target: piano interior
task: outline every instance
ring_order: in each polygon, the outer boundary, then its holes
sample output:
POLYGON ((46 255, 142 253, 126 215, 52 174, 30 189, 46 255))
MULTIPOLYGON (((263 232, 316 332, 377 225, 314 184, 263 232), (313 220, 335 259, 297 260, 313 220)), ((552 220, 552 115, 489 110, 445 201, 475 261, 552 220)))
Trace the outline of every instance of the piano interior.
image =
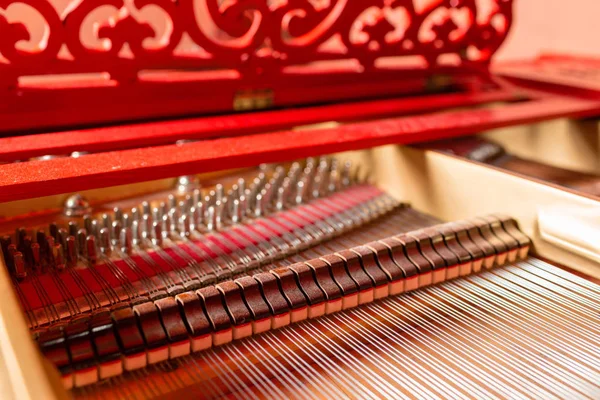
POLYGON ((83 49, 75 30, 96 7, 83 2, 58 17, 44 1, 35 7, 53 30, 42 52, 12 49, 15 40, 0 38, 4 75, 0 158, 0 397, 4 399, 184 399, 387 399, 600 399, 600 257, 599 252, 600 138, 600 90, 596 80, 600 61, 564 56, 542 56, 535 60, 489 67, 489 60, 505 38, 512 22, 512 1, 490 0, 490 14, 483 18, 475 1, 405 2, 368 2, 370 7, 344 1, 318 6, 310 2, 207 2, 194 18, 212 19, 211 35, 195 28, 192 2, 151 4, 164 10, 173 26, 165 48, 149 48, 141 43, 155 29, 122 11, 118 19, 97 30, 114 48, 83 49), (174 50, 184 30, 202 50, 195 59, 174 50), (398 7, 413 18, 404 32, 394 20, 398 7), (74 74, 101 72, 109 76, 70 81, 74 74), (399 62, 398 57, 421 57, 419 67, 399 62), (450 12, 465 8, 468 18, 454 20, 450 12), (72 58, 59 58, 58 48, 64 44, 72 58), (443 55, 455 55, 458 61, 442 63, 443 55), (125 43, 133 55, 116 54, 125 43))

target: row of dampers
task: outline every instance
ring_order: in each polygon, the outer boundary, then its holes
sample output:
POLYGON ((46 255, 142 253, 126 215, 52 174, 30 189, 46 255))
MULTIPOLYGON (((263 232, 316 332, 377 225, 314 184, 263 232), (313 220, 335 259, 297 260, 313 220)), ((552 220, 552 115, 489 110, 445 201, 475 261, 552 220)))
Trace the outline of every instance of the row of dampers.
POLYGON ((444 224, 381 240, 302 263, 192 291, 108 313, 93 314, 91 318, 48 330, 37 338, 42 352, 61 370, 65 387, 82 386, 165 360, 182 356, 269 330, 283 327, 292 323, 353 307, 378 299, 477 272, 483 267, 488 268, 526 258, 531 242, 510 218, 489 216, 485 218, 444 224))

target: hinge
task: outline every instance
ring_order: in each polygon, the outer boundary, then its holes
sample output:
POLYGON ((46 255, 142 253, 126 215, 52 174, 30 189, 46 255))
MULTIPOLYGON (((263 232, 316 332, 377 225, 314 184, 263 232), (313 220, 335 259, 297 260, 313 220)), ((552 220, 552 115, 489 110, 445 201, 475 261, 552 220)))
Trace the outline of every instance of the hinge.
POLYGON ((245 111, 269 108, 273 106, 274 98, 273 90, 269 89, 262 89, 258 90, 243 90, 236 92, 233 103, 234 110, 239 111, 245 111))

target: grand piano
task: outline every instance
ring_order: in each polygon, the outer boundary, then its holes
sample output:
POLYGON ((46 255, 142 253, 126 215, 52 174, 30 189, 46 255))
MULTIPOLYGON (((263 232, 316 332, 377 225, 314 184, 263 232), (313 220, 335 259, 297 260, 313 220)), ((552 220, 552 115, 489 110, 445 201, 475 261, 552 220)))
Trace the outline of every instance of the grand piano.
POLYGON ((9 0, 0 7, 0 393, 1 399, 124 398, 250 398, 463 398, 600 398, 600 265, 598 237, 600 217, 599 115, 600 109, 599 60, 551 53, 518 62, 491 61, 513 26, 513 0, 329 0, 199 0, 71 1, 61 6, 47 0, 9 0))

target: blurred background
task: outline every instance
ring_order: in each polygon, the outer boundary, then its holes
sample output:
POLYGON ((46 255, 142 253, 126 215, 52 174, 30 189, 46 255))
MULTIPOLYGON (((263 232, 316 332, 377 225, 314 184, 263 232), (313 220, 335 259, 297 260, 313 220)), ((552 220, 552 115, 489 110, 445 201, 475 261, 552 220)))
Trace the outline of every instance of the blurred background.
POLYGON ((598 39, 600 35, 600 0, 515 0, 514 24, 510 36, 496 56, 498 60, 516 59, 532 57, 540 52, 556 52, 583 55, 595 55, 600 56, 600 44, 598 39))

